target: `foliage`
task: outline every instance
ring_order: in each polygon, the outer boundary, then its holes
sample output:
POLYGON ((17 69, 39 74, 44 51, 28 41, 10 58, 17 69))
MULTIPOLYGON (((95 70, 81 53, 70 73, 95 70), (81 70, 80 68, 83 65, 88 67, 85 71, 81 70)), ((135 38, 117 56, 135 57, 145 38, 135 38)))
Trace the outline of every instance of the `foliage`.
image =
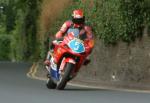
POLYGON ((24 10, 25 7, 25 15, 23 25, 25 27, 21 27, 23 28, 23 30, 22 34, 25 34, 22 36, 24 39, 24 45, 23 43, 24 49, 24 54, 23 59, 27 60, 29 59, 33 59, 35 55, 37 40, 36 42, 37 26, 37 21, 39 13, 39 6, 38 6, 40 2, 40 0, 24 0, 20 3, 25 4, 26 4, 22 10, 24 10))
MULTIPOLYGON (((116 43, 117 41, 122 39, 123 40, 127 42, 131 42, 132 41, 137 37, 141 36, 142 29, 146 18, 145 18, 144 14, 149 14, 148 12, 144 11, 145 7, 144 4, 144 0, 103 0, 99 1, 93 0, 93 9, 85 7, 87 6, 85 5, 89 5, 89 2, 86 2, 83 7, 88 15, 89 20, 91 25, 95 28, 94 31, 96 35, 104 41, 104 43, 108 44, 111 43, 116 43)), ((147 18, 149 18, 148 15, 147 18)))
POLYGON ((10 46, 11 40, 10 36, 6 35, 0 35, 0 61, 2 60, 6 60, 5 61, 12 59, 10 57, 10 46))
POLYGON ((54 0, 43 0, 41 5, 41 9, 40 14, 41 14, 38 21, 38 33, 37 37, 38 43, 38 54, 40 57, 41 58, 45 58, 46 55, 49 48, 49 38, 50 40, 50 41, 54 39, 54 36, 57 31, 60 27, 61 24, 62 26, 62 21, 66 19, 63 18, 65 18, 63 15, 62 17, 63 13, 67 14, 67 10, 66 12, 63 12, 65 8, 72 3, 70 0, 62 0, 56 3, 56 1, 54 0))
MULTIPOLYGON (((122 40, 129 43, 135 40, 135 38, 143 36, 142 35, 142 33, 144 25, 148 22, 150 17, 149 14, 150 9, 146 2, 148 2, 149 1, 141 0, 75 0, 73 3, 73 5, 70 5, 63 13, 61 17, 64 17, 57 20, 60 21, 55 23, 55 27, 60 27, 63 22, 71 16, 72 10, 78 8, 82 8, 85 12, 86 19, 86 23, 92 26, 94 31, 94 34, 102 40, 103 40, 105 44, 113 44, 117 43, 118 40, 122 40)), ((56 28, 51 28, 50 30, 51 32, 55 31, 55 33, 58 29, 56 31, 56 28)))
MULTIPOLYGON (((115 44, 119 40, 125 41, 129 43, 133 41, 138 37, 141 37, 142 32, 144 25, 150 25, 150 5, 149 7, 150 1, 148 0, 70 0, 61 0, 57 5, 55 0, 0 0, 0 6, 3 7, 0 11, 0 35, 4 35, 11 36, 11 39, 6 39, 8 37, 4 37, 7 42, 8 42, 8 46, 6 48, 12 53, 5 52, 7 56, 4 56, 7 60, 10 55, 14 59, 18 61, 23 60, 31 60, 38 59, 39 57, 43 58, 46 54, 49 35, 49 33, 51 37, 49 41, 52 41, 54 37, 54 34, 58 31, 61 26, 66 20, 71 19, 71 15, 73 10, 79 8, 83 9, 85 13, 86 19, 86 24, 93 26, 94 35, 102 40, 106 44, 115 44), (41 7, 41 3, 45 2, 54 5, 48 5, 45 7, 39 8, 41 7), (42 18, 39 18, 39 14, 44 15, 42 18), (41 19, 45 20, 45 23, 41 22, 41 19), (41 26, 42 23, 44 24, 41 26), (37 22, 38 19, 38 24, 37 22)), ((4 47, 5 46, 1 46, 1 48, 4 47)))
POLYGON ((37 27, 37 23, 36 23, 38 18, 40 5, 41 0, 3 0, 1 1, 0 2, 0 7, 1 5, 4 9, 2 13, 1 11, 1 17, 3 21, 0 22, 1 25, 0 26, 3 26, 3 28, 0 28, 0 33, 2 34, 6 34, 10 36, 12 35, 11 45, 10 45, 11 47, 7 48, 11 51, 11 55, 14 60, 18 61, 25 60, 29 60, 33 59, 34 56, 35 58, 36 44, 36 37, 37 27))
POLYGON ((15 24, 16 12, 14 6, 15 6, 15 2, 14 2, 11 0, 9 0, 9 4, 5 6, 5 9, 4 14, 6 15, 6 19, 5 24, 6 22, 5 26, 6 24, 6 31, 7 33, 11 32, 14 28, 15 24))
POLYGON ((25 39, 21 39, 24 38, 24 34, 23 31, 24 33, 23 28, 24 22, 25 14, 22 13, 21 10, 17 10, 17 18, 15 22, 17 25, 15 25, 15 27, 13 28, 15 28, 11 33, 13 37, 11 43, 11 55, 13 59, 13 60, 18 61, 19 61, 23 60, 24 52, 26 48, 26 44, 25 39))

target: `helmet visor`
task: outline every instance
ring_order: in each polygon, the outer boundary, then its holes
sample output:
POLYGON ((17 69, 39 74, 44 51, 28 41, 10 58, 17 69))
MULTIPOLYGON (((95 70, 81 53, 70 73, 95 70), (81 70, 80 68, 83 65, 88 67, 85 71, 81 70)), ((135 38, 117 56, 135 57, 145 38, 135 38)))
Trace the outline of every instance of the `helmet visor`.
POLYGON ((76 18, 72 17, 72 19, 73 23, 78 24, 83 24, 85 20, 85 17, 81 18, 76 18))

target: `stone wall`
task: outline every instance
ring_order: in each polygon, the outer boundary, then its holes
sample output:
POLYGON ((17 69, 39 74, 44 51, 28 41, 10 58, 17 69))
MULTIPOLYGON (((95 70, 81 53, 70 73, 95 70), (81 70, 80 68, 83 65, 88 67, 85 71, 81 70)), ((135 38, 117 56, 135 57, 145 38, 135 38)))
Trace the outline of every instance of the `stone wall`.
POLYGON ((150 37, 147 32, 144 32, 143 38, 137 39, 133 42, 129 44, 120 41, 117 45, 113 46, 112 45, 106 46, 99 40, 96 40, 95 47, 92 53, 91 58, 91 63, 87 66, 83 66, 78 76, 77 75, 77 79, 84 80, 88 80, 100 82, 105 82, 109 83, 110 82, 127 84, 125 83, 131 83, 150 84, 150 37))

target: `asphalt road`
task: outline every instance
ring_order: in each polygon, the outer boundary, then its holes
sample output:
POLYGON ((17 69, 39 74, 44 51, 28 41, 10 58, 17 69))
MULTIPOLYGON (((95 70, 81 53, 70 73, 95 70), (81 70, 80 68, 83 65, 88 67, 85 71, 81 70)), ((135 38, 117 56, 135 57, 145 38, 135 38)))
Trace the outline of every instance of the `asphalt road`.
POLYGON ((0 63, 0 103, 60 103, 58 102, 65 103, 150 103, 150 94, 146 93, 123 92, 119 91, 106 90, 102 90, 86 88, 74 87, 67 86, 65 90, 61 91, 55 90, 50 90, 46 88, 45 83, 46 82, 42 81, 31 79, 26 76, 26 74, 31 66, 31 64, 25 63, 10 63, 2 62, 4 63, 0 63))

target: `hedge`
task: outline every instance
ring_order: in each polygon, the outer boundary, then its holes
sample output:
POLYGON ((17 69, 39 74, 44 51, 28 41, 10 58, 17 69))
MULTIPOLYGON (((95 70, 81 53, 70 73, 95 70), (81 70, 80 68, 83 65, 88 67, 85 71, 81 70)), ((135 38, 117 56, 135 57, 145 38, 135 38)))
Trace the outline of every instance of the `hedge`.
POLYGON ((147 0, 73 0, 73 3, 63 12, 61 17, 55 22, 53 28, 49 29, 52 34, 56 33, 56 32, 65 20, 69 19, 71 16, 72 10, 79 8, 83 9, 85 12, 86 19, 86 23, 92 26, 94 30, 94 34, 98 37, 106 44, 112 44, 117 43, 118 40, 122 40, 129 43, 133 41, 138 37, 141 37, 142 35, 143 27, 149 23, 150 17, 149 15, 150 7, 148 4, 150 2, 147 0))
POLYGON ((0 61, 4 60, 2 61, 6 60, 5 61, 11 60, 10 58, 11 46, 10 48, 11 43, 10 45, 11 41, 11 38, 7 35, 0 35, 0 61))

